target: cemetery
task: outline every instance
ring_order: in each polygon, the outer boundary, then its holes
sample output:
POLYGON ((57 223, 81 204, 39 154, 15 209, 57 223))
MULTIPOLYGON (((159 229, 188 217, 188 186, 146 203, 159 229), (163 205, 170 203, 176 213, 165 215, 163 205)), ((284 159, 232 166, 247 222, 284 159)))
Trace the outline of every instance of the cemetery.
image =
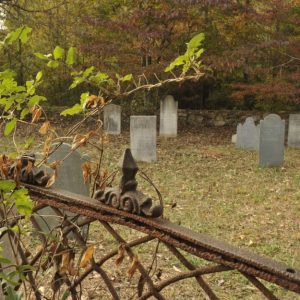
POLYGON ((255 300, 300 300, 300 175, 299 34, 299 3, 275 0, 271 3, 248 1, 187 1, 107 1, 75 2, 50 0, 46 3, 30 1, 0 1, 0 300, 78 300, 99 299, 130 300, 136 299, 255 300))

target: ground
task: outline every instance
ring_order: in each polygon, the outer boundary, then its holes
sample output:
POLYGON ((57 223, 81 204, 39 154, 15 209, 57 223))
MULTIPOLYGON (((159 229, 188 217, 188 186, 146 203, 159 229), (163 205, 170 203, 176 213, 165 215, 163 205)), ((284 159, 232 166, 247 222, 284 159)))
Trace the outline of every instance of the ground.
MULTIPOLYGON (((232 129, 201 128, 196 130, 181 131, 177 138, 167 139, 159 138, 157 147, 158 159, 156 163, 139 163, 139 167, 150 177, 163 196, 165 207, 165 216, 172 221, 199 232, 205 233, 222 240, 248 249, 257 253, 269 256, 276 260, 281 261, 295 268, 300 268, 300 150, 286 148, 284 165, 280 168, 259 168, 257 164, 258 158, 256 152, 237 150, 231 142, 232 129)), ((264 299, 244 278, 230 272, 206 278, 214 287, 221 299, 264 299)), ((104 155, 104 166, 110 172, 116 170, 118 161, 125 148, 129 146, 129 134, 126 132, 120 136, 109 136, 104 155)), ((193 280, 188 281, 179 285, 166 289, 165 294, 168 299, 206 299, 193 280)), ((171 272, 178 272, 184 269, 174 258, 165 256, 166 249, 161 246, 158 255, 158 264, 163 265, 163 276, 171 272)), ((113 244, 113 240, 105 241, 106 236, 97 225, 92 227, 91 241, 100 241, 98 255, 102 254, 103 245, 113 244)), ((297 295, 284 291, 274 285, 268 285, 280 299, 300 299, 297 295)), ((139 188, 155 198, 155 190, 138 176, 139 188)), ((152 250, 140 248, 136 250, 146 260, 151 261, 152 250)), ((95 151, 89 148, 83 148, 82 151, 88 153, 92 159, 96 161, 95 151)), ((121 287, 125 284, 132 293, 132 285, 126 281, 120 280, 121 287)), ((117 274, 122 271, 122 269, 111 271, 112 276, 119 280, 117 274)), ((134 235, 131 230, 124 230, 125 237, 129 237, 134 235)), ((191 257, 193 263, 204 264, 198 259, 191 257)), ((8 146, 0 148, 8 150, 8 146)), ((99 289, 98 296, 102 295, 99 289)))

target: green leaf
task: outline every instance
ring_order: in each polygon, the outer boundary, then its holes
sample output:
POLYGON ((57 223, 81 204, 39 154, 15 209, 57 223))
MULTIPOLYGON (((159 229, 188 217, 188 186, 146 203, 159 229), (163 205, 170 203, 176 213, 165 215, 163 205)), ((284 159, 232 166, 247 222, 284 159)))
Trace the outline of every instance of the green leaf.
POLYGON ((41 53, 37 53, 39 52, 33 54, 35 55, 35 56, 40 59, 45 60, 49 60, 49 57, 41 53))
POLYGON ((23 26, 16 29, 16 30, 9 33, 6 37, 4 41, 4 44, 11 45, 18 40, 20 40, 22 44, 28 43, 27 42, 29 38, 28 35, 32 30, 30 27, 26 26, 23 26))
POLYGON ((36 80, 38 83, 41 79, 43 75, 43 72, 41 71, 39 71, 36 76, 36 80))
POLYGON ((74 47, 70 47, 67 53, 66 63, 69 65, 73 65, 75 63, 75 59, 76 51, 74 47))
POLYGON ((20 118, 22 121, 26 116, 27 115, 29 114, 29 109, 27 108, 25 108, 21 111, 20 118))
POLYGON ((24 188, 22 188, 20 189, 15 191, 12 196, 15 200, 16 207, 19 214, 27 216, 27 217, 31 215, 33 206, 33 203, 30 198, 28 194, 28 190, 24 188))
MULTIPOLYGON (((6 289, 6 294, 7 294, 5 298, 5 300, 21 300, 22 298, 23 297, 21 292, 20 291, 16 291, 10 286, 9 285, 6 289)), ((14 284, 16 285, 19 283, 14 284)))
POLYGON ((83 82, 84 82, 85 79, 82 77, 75 77, 72 84, 70 85, 69 89, 72 89, 76 87, 83 82))
POLYGON ((88 68, 84 71, 82 76, 86 78, 93 72, 94 68, 93 66, 92 66, 88 68))
POLYGON ((16 73, 13 70, 7 69, 2 72, 0 72, 0 80, 8 79, 12 79, 11 80, 15 78, 16 77, 16 73))
POLYGON ((3 264, 11 264, 11 261, 8 259, 2 256, 0 256, 0 263, 3 264))
POLYGON ((35 93, 35 89, 34 82, 33 80, 29 81, 26 81, 26 84, 27 92, 29 95, 33 95, 35 93))
POLYGON ((204 33, 200 33, 198 34, 191 39, 187 45, 187 50, 190 51, 195 49, 199 47, 202 43, 205 37, 204 33))
POLYGON ((12 120, 5 125, 4 134, 4 136, 8 136, 12 131, 15 127, 17 123, 17 119, 15 118, 12 119, 12 120))
POLYGON ((11 180, 0 180, 0 190, 4 192, 9 192, 15 189, 16 185, 15 181, 11 180))
POLYGON ((47 100, 46 97, 37 95, 35 95, 31 97, 27 104, 29 108, 33 107, 33 106, 38 104, 42 101, 46 101, 47 100))
POLYGON ((70 294, 70 292, 69 291, 65 291, 61 299, 59 300, 66 300, 70 294))
POLYGON ((203 54, 204 50, 202 47, 201 49, 197 51, 195 55, 196 55, 196 58, 198 58, 203 54))
POLYGON ((69 108, 61 112, 60 115, 64 116, 69 115, 74 115, 82 112, 83 110, 81 105, 80 104, 76 104, 71 108, 69 108))
POLYGON ((88 99, 89 97, 89 92, 85 92, 87 93, 82 93, 80 97, 80 102, 82 106, 88 99))
POLYGON ((30 148, 34 141, 34 137, 31 137, 27 139, 26 138, 24 148, 27 150, 30 148))
POLYGON ((28 43, 27 42, 29 38, 28 34, 32 31, 32 28, 28 27, 29 26, 24 26, 19 37, 20 41, 21 39, 22 44, 28 43))
POLYGON ((49 68, 53 68, 53 69, 58 67, 59 66, 59 62, 54 60, 49 60, 49 63, 48 61, 47 65, 49 68))
POLYGON ((165 70, 165 72, 169 72, 173 70, 176 66, 178 66, 182 65, 186 63, 187 57, 186 55, 182 55, 178 57, 172 62, 171 63, 165 70))
POLYGON ((92 76, 88 79, 96 83, 97 84, 99 84, 109 78, 108 74, 99 72, 97 72, 97 74, 93 76, 92 76))
POLYGON ((58 46, 56 46, 53 52, 54 59, 57 60, 63 58, 64 54, 65 50, 64 52, 64 49, 58 46))
POLYGON ((131 81, 133 79, 133 75, 132 74, 128 74, 123 77, 119 79, 124 82, 127 81, 131 81))

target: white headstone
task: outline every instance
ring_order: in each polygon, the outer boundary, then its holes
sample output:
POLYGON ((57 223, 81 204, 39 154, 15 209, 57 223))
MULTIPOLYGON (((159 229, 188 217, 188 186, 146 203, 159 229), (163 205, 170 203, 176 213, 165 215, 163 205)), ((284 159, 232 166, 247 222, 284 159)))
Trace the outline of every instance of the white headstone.
POLYGON ((244 124, 238 124, 237 131, 237 136, 236 147, 238 148, 252 150, 258 150, 259 148, 259 138, 260 130, 259 125, 256 126, 253 117, 249 117, 245 120, 244 124))
POLYGON ((231 140, 231 141, 234 145, 237 141, 237 134, 233 134, 231 140))
POLYGON ((160 105, 160 136, 165 137, 173 137, 177 136, 177 128, 178 112, 177 114, 178 108, 178 102, 174 100, 173 96, 169 95, 167 96, 166 96, 164 100, 161 100, 160 105))
POLYGON ((119 135, 121 132, 121 106, 113 104, 110 104, 104 107, 104 131, 109 134, 115 135, 119 135))
POLYGON ((284 148, 285 126, 285 121, 281 120, 280 116, 274 114, 270 114, 260 121, 260 132, 259 155, 259 166, 266 167, 273 167, 282 166, 284 159, 284 148))
POLYGON ((156 128, 157 116, 130 116, 130 137, 131 151, 133 156, 136 161, 140 161, 149 162, 156 161, 157 158, 156 153, 156 143, 157 135, 156 128))
MULTIPOLYGON (((82 164, 86 161, 85 160, 78 150, 72 152, 70 144, 63 143, 53 154, 49 156, 48 161, 50 163, 59 160, 59 161, 63 159, 69 154, 68 158, 63 161, 58 170, 58 176, 52 188, 64 190, 74 193, 87 196, 89 195, 89 189, 88 185, 84 183, 82 168, 82 164)), ((46 233, 50 231, 55 227, 61 223, 61 218, 55 213, 51 207, 45 207, 38 211, 38 213, 41 217, 35 215, 35 218, 42 231, 46 233)), ((66 215, 71 218, 75 216, 74 214, 69 212, 65 211, 66 215)), ((84 228, 85 233, 86 235, 87 227, 84 228)))
POLYGON ((296 148, 300 148, 300 114, 290 114, 289 119, 288 139, 288 146, 291 147, 296 148))

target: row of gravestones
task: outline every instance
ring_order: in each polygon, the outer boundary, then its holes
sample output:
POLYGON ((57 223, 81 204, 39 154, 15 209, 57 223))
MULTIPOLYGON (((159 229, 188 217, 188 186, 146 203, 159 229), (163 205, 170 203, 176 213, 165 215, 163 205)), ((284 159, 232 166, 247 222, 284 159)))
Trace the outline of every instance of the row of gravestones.
MULTIPOLYGON (((238 124, 236 138, 236 148, 255 150, 259 152, 259 166, 268 167, 282 166, 284 159, 285 126, 285 120, 282 120, 277 114, 270 114, 260 121, 259 125, 255 125, 254 119, 250 117, 246 119, 244 124, 238 124)), ((300 114, 291 114, 289 117, 288 140, 288 147, 300 148, 300 114)))
MULTIPOLYGON (((130 144, 132 153, 135 160, 147 162, 156 161, 157 120, 157 116, 130 116, 130 144)), ((178 106, 178 102, 174 100, 173 96, 168 95, 160 102, 160 120, 159 135, 162 137, 177 137, 178 106)), ((104 109, 104 131, 108 134, 112 134, 117 135, 121 133, 121 108, 119 105, 109 104, 104 109)))

